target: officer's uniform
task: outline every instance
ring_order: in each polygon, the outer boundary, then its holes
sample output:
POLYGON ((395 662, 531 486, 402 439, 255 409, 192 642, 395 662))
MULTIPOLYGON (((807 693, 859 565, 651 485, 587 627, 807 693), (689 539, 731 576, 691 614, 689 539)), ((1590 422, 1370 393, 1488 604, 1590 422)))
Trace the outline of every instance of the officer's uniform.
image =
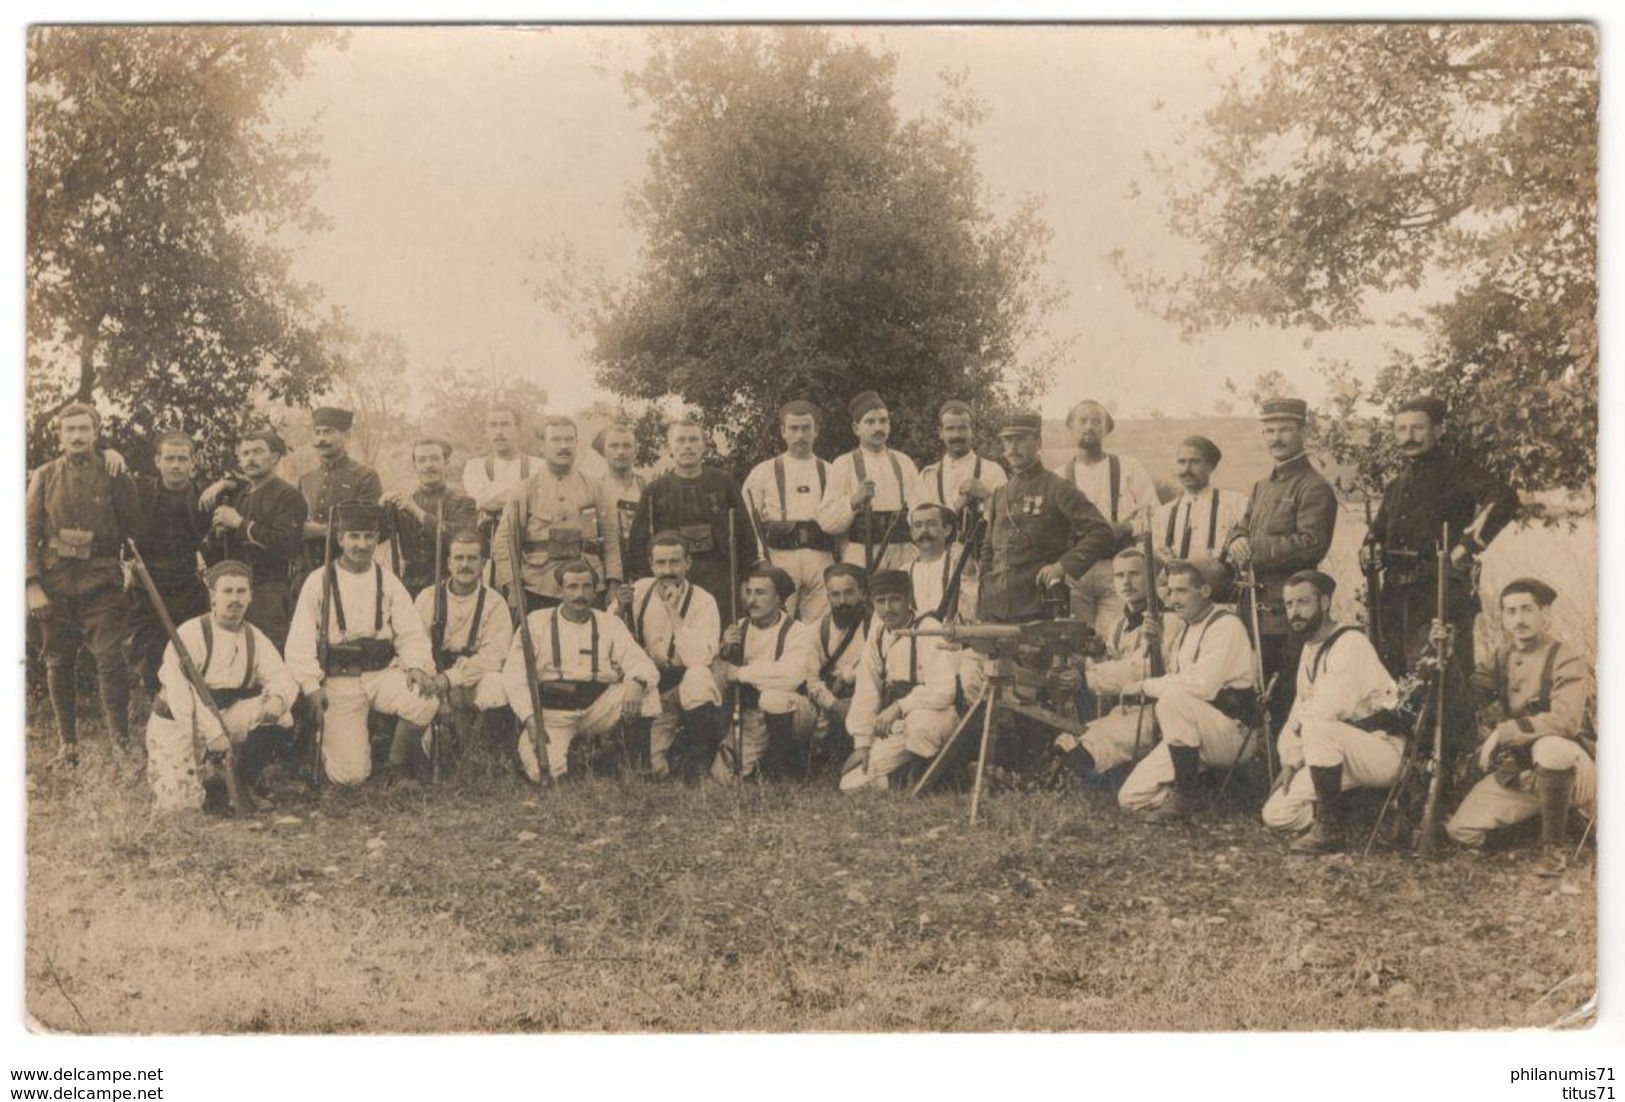
POLYGON ((927 492, 912 459, 889 447, 874 453, 861 446, 840 456, 830 465, 829 480, 816 518, 826 534, 846 539, 841 561, 864 567, 866 539, 872 549, 874 570, 903 568, 916 553, 910 539, 907 511, 927 500, 927 492), (867 512, 854 512, 850 500, 866 479, 876 484, 867 512), (889 542, 883 547, 881 542, 890 530, 889 542))
POLYGON ((721 621, 716 601, 707 591, 684 580, 675 601, 670 605, 658 595, 656 578, 643 578, 634 583, 632 622, 633 636, 658 669, 658 695, 662 712, 651 728, 651 768, 657 775, 669 772, 669 754, 676 740, 680 717, 690 725, 688 744, 708 767, 720 736, 719 718, 716 711, 723 699, 714 671, 721 632, 721 621))
POLYGON ((461 530, 474 530, 479 522, 475 499, 443 485, 435 490, 420 486, 412 495, 412 501, 427 514, 427 519, 421 522, 406 509, 394 509, 393 532, 400 564, 399 575, 408 592, 416 594, 433 584, 435 576, 435 551, 438 531, 443 531, 440 541, 443 574, 448 537, 461 530))
POLYGON ((1287 787, 1273 791, 1262 810, 1263 822, 1276 829, 1295 831, 1307 829, 1315 820, 1317 796, 1311 772, 1315 768, 1341 768, 1341 790, 1391 786, 1400 772, 1405 744, 1403 737, 1373 727, 1371 722, 1397 705, 1397 687, 1365 634, 1349 626, 1336 626, 1323 642, 1305 644, 1299 658, 1295 703, 1282 728, 1277 744, 1282 767, 1297 770, 1287 787))
POLYGON ((585 559, 597 573, 600 584, 623 577, 617 511, 601 482, 573 468, 562 475, 555 475, 549 465, 541 464, 514 495, 497 528, 491 551, 498 585, 512 584, 509 526, 519 519, 523 560, 520 572, 529 609, 557 605, 561 594, 554 570, 561 564, 578 559, 585 559))
MULTIPOLYGON (((356 502, 377 503, 382 495, 381 479, 374 469, 345 455, 333 460, 323 460, 316 469, 300 476, 299 489, 307 504, 307 521, 325 525, 330 510, 341 503, 356 502)), ((305 567, 306 571, 318 571, 325 558, 321 538, 304 540, 305 567)), ((344 411, 317 410, 316 425, 329 424, 347 431, 352 416, 344 411)), ((380 538, 387 538, 390 533, 383 530, 380 538)), ((339 534, 335 524, 334 539, 339 534)))
MULTIPOLYGON (((811 738, 815 720, 815 709, 806 694, 808 682, 818 674, 814 657, 816 647, 812 629, 781 609, 773 622, 764 627, 744 619, 742 657, 739 667, 737 690, 742 717, 744 749, 742 776, 755 774, 769 748, 769 716, 776 723, 788 723, 790 739, 811 738)), ((728 781, 734 777, 737 750, 731 730, 724 739, 711 774, 717 781, 728 781)))
MULTIPOLYGON (((925 761, 939 754, 958 721, 954 706, 958 662, 941 637, 909 636, 886 627, 877 617, 862 650, 856 685, 846 723, 857 750, 870 750, 866 767, 843 774, 839 785, 843 792, 885 785, 889 775, 912 756, 925 761), (876 730, 876 714, 896 702, 902 714, 887 730, 876 730)), ((942 626, 934 616, 915 616, 909 628, 936 628, 942 626)))
MULTIPOLYGON (((1086 663, 1084 673, 1086 686, 1097 701, 1113 705, 1107 713, 1088 722, 1077 743, 1088 752, 1096 772, 1104 772, 1145 755, 1152 747, 1154 726, 1153 701, 1140 694, 1125 698, 1124 687, 1149 676, 1148 647, 1143 628, 1147 609, 1129 607, 1105 637, 1107 658, 1086 663)), ((1165 662, 1170 641, 1179 638, 1181 620, 1172 612, 1164 612, 1162 636, 1165 662)))
POLYGON ((745 502, 734 479, 722 471, 706 468, 692 479, 671 471, 650 483, 643 494, 628 544, 628 578, 651 576, 650 548, 653 537, 667 530, 677 531, 687 541, 690 560, 688 580, 710 592, 724 612, 731 607, 729 585, 728 512, 734 510, 734 551, 740 578, 756 561, 758 552, 745 502))
MULTIPOLYGON (((306 578, 295 608, 287 648, 287 663, 305 694, 324 689, 328 700, 323 719, 322 756, 326 775, 333 783, 352 786, 362 784, 371 773, 371 752, 367 723, 369 707, 419 728, 427 727, 438 711, 438 700, 412 690, 405 671, 434 672, 429 636, 403 583, 377 562, 357 574, 336 560, 328 569, 331 585, 327 624, 326 669, 317 655, 324 572, 319 569, 306 578)), ((336 518, 335 533, 346 523, 376 524, 377 507, 372 505, 362 521, 336 518)))
POLYGON ((1081 490, 1034 462, 1027 470, 1011 473, 1009 481, 990 497, 987 507, 988 533, 981 547, 979 569, 980 588, 975 618, 983 622, 1019 622, 1045 618, 1044 596, 1035 580, 1040 567, 1059 561, 1067 578, 1075 581, 1099 561, 1111 559, 1114 541, 1109 526, 1081 490))
POLYGON ((1172 788, 1177 777, 1170 746, 1197 749, 1202 765, 1229 769, 1247 741, 1246 761, 1257 754, 1260 738, 1247 739, 1243 717, 1248 707, 1246 696, 1256 689, 1252 650, 1246 627, 1235 614, 1214 606, 1197 622, 1186 622, 1170 642, 1168 674, 1143 681, 1142 692, 1152 700, 1163 739, 1131 772, 1119 792, 1119 804, 1127 810, 1141 810, 1159 806, 1172 788))
POLYGON ((128 678, 123 646, 127 631, 129 606, 118 556, 124 540, 134 536, 139 544, 146 533, 136 484, 126 473, 109 477, 99 455, 61 456, 39 467, 31 478, 26 493, 26 581, 39 583, 49 599, 49 609, 40 617, 50 697, 63 744, 76 742, 76 659, 81 646, 87 644, 95 660, 105 720, 118 740, 128 738, 128 678))
POLYGON ((947 506, 959 515, 961 522, 961 531, 968 531, 968 511, 974 503, 960 488, 967 479, 977 479, 990 494, 1008 481, 1003 466, 972 451, 957 459, 946 454, 921 470, 921 480, 926 492, 926 500, 947 506))
MULTIPOLYGON (((529 632, 534 646, 544 712, 543 721, 548 771, 555 779, 567 774, 569 746, 579 734, 593 739, 610 733, 620 721, 628 682, 635 680, 644 684, 639 716, 650 721, 660 716, 657 669, 621 620, 601 610, 589 610, 589 618, 580 624, 569 619, 558 606, 529 612, 529 632)), ((522 727, 534 713, 528 686, 521 636, 516 632, 501 674, 508 701, 522 727)), ((517 747, 525 773, 534 782, 540 782, 540 770, 531 736, 521 730, 517 747)))
MULTIPOLYGON (((1085 463, 1075 453, 1056 471, 1061 479, 1079 489, 1110 524, 1115 525, 1139 516, 1160 502, 1154 482, 1138 459, 1107 451, 1099 462, 1085 463)), ((1122 603, 1113 583, 1111 557, 1109 553, 1072 583, 1075 616, 1103 632, 1122 615, 1122 603)), ((1114 543, 1113 552, 1127 546, 1114 543)))
MULTIPOLYGON (((198 552, 209 528, 209 518, 198 509, 198 489, 189 479, 180 489, 169 489, 158 476, 135 476, 147 535, 139 550, 173 624, 183 623, 209 611, 209 593, 198 574, 198 552)), ((159 689, 158 670, 169 639, 143 587, 131 591, 129 656, 150 696, 159 689)))
POLYGON ((298 489, 273 474, 256 487, 244 480, 224 494, 215 504, 232 506, 244 519, 236 530, 212 529, 204 543, 204 557, 211 564, 227 560, 243 561, 253 571, 253 590, 247 620, 261 630, 280 649, 286 642, 293 601, 292 578, 300 563, 303 546, 303 526, 309 515, 308 503, 298 489))
POLYGON ((509 606, 495 589, 481 582, 468 594, 455 593, 448 578, 437 587, 432 586, 417 594, 415 609, 428 631, 438 671, 446 676, 450 690, 440 709, 443 715, 472 710, 482 712, 507 707, 507 698, 501 672, 512 642, 514 627, 509 606))
POLYGON ((163 812, 202 808, 206 796, 199 777, 198 741, 210 749, 224 749, 223 739, 228 737, 242 759, 251 732, 268 712, 268 722, 284 729, 292 726, 289 709, 298 695, 298 686, 270 638, 249 623, 229 632, 208 613, 180 624, 176 631, 228 725, 224 733, 187 678, 173 644, 167 644, 158 675, 162 688, 155 700, 146 731, 148 771, 157 810, 163 812))
POLYGON ((771 563, 787 572, 797 586, 789 606, 804 623, 815 624, 828 610, 822 571, 834 561, 834 539, 823 530, 817 518, 828 485, 830 465, 816 456, 803 460, 786 453, 756 465, 744 482, 743 493, 747 503, 755 512, 766 546, 765 553, 771 563))
POLYGON ((1445 827, 1450 838, 1466 846, 1480 846, 1489 830, 1515 824, 1541 813, 1538 792, 1541 775, 1572 774, 1571 802, 1590 818, 1596 815, 1597 790, 1596 745, 1589 720, 1595 695, 1594 675, 1581 655, 1567 643, 1545 636, 1526 652, 1504 644, 1485 657, 1474 672, 1471 685, 1481 696, 1499 706, 1499 727, 1514 728, 1535 741, 1507 752, 1508 760, 1474 786, 1445 827))

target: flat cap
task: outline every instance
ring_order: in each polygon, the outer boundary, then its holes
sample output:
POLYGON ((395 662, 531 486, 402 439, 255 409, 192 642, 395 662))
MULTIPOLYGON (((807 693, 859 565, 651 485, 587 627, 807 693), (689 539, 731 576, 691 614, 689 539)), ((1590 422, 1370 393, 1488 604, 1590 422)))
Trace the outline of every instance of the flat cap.
POLYGON ((324 407, 315 408, 312 415, 312 422, 314 427, 325 427, 347 432, 351 428, 354 418, 354 412, 336 407, 324 407))
POLYGON ((1261 420, 1288 419, 1295 420, 1301 423, 1307 421, 1308 405, 1306 401, 1296 398, 1272 398, 1264 401, 1261 405, 1259 416, 1261 420))
POLYGON ((1444 401, 1434 396, 1425 395, 1410 398, 1399 406, 1395 413, 1420 412, 1425 413, 1436 426, 1444 423, 1447 417, 1448 407, 1444 401))
POLYGON ((746 575, 747 579, 765 578, 771 582, 780 600, 785 602, 796 590, 796 582, 783 568, 763 563, 756 566, 746 575))
POLYGON ((866 591, 868 586, 868 575, 862 567, 842 561, 837 561, 824 568, 822 575, 826 585, 835 577, 844 576, 850 576, 856 580, 860 589, 866 591))
POLYGON ((383 512, 382 506, 376 503, 360 501, 339 502, 335 507, 333 529, 335 533, 354 532, 380 532, 383 512))
POLYGON ((288 450, 285 442, 277 431, 272 428, 261 428, 244 431, 238 442, 260 441, 265 443, 268 449, 280 456, 286 455, 288 450))
POLYGON ((856 422, 860 420, 868 413, 876 409, 886 409, 885 404, 877 392, 871 390, 860 393, 849 401, 849 414, 852 421, 856 422))
POLYGON ((1532 596, 1539 607, 1549 607, 1555 600, 1558 594, 1553 587, 1537 578, 1521 577, 1506 584, 1501 590, 1500 598, 1503 602, 1510 594, 1526 593, 1532 596))
POLYGON ((1043 418, 1038 412, 1016 412, 1007 416, 999 430, 998 436, 1028 434, 1042 435, 1043 418))
POLYGON ((1305 569, 1295 572, 1286 579, 1285 586, 1305 584, 1312 586, 1323 596, 1331 596, 1334 592, 1337 584, 1334 578, 1325 572, 1305 569))
POLYGON ((246 564, 240 561, 228 559, 213 564, 206 569, 204 577, 207 587, 212 589, 220 578, 227 576, 240 576, 248 578, 252 584, 252 569, 246 564))
POLYGON ((941 404, 938 413, 939 420, 944 416, 950 413, 959 413, 969 417, 974 417, 974 411, 969 403, 961 399, 949 399, 941 404))
POLYGON ((1203 456, 1212 467, 1218 466, 1222 458, 1222 451, 1212 440, 1200 435, 1191 435, 1182 440, 1181 447, 1191 448, 1203 456))
POLYGON ((818 407, 809 400, 802 398, 790 400, 779 408, 779 416, 781 420, 787 416, 813 416, 815 421, 820 419, 820 413, 818 407))
POLYGON ((901 570, 884 570, 876 572, 868 590, 873 599, 886 595, 900 595, 912 598, 913 594, 912 580, 908 572, 901 570))

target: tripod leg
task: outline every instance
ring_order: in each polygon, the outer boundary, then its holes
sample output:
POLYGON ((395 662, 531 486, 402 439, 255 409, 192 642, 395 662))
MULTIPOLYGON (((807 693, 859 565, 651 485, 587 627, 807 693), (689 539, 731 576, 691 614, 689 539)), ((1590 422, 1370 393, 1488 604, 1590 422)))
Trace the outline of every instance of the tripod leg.
POLYGON ((989 691, 985 689, 983 693, 961 719, 936 756, 911 790, 911 796, 919 796, 933 782, 944 767, 944 763, 949 760, 949 754, 959 739, 972 723, 978 712, 987 702, 989 691))
POLYGON ((974 780, 971 800, 969 822, 974 827, 978 817, 979 803, 985 772, 990 755, 993 732, 993 721, 998 699, 997 684, 990 684, 984 699, 983 726, 976 773, 974 780))

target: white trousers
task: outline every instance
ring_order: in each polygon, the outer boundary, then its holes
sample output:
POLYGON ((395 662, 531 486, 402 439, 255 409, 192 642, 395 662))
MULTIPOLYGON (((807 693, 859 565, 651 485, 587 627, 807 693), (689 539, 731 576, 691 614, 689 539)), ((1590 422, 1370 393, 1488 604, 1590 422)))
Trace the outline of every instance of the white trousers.
POLYGON ((1124 607, 1122 598, 1117 594, 1113 580, 1112 560, 1108 558, 1091 566, 1081 577, 1071 582, 1073 614, 1076 618, 1090 624, 1098 633, 1105 634, 1122 614, 1124 607))
MULTIPOLYGON (((1504 786, 1492 775, 1484 777, 1472 789, 1445 827, 1447 834, 1461 845, 1480 846, 1488 830, 1512 825, 1538 815, 1539 807, 1534 791, 1534 770, 1526 770, 1512 787, 1504 786)), ((1536 767, 1551 770, 1574 770, 1575 778, 1571 805, 1591 817, 1595 817, 1598 787, 1596 764, 1576 740, 1560 737, 1543 737, 1531 744, 1531 756, 1536 767)))
MULTIPOLYGON (((810 738, 816 721, 816 709, 805 695, 782 690, 763 689, 760 693, 760 708, 743 710, 741 720, 743 735, 743 768, 740 773, 746 777, 755 773, 768 746, 766 715, 793 715, 792 732, 795 738, 810 738)), ((727 730, 713 765, 711 776, 715 780, 725 783, 735 780, 735 762, 738 752, 734 732, 727 730)))
POLYGON ((904 760, 905 752, 929 759, 940 752, 960 718, 953 708, 941 709, 916 709, 896 722, 886 737, 876 737, 872 743, 866 768, 852 770, 841 777, 839 790, 851 792, 868 787, 885 787, 888 777, 904 760))
POLYGON ((803 623, 816 624, 828 610, 828 603, 822 571, 834 561, 831 552, 805 548, 784 550, 768 550, 769 563, 786 571, 795 583, 796 589, 787 606, 803 623))
POLYGON ((330 676, 324 683, 328 704, 323 720, 322 757, 326 776, 334 784, 354 786, 364 782, 371 772, 371 751, 368 732, 369 709, 401 718, 421 726, 427 726, 437 713, 440 704, 435 698, 419 694, 410 687, 405 672, 396 666, 355 676, 330 676))
POLYGON ((1137 704, 1121 705, 1102 717, 1088 723, 1077 742, 1092 756, 1097 772, 1104 772, 1135 759, 1136 744, 1142 756, 1149 750, 1152 742, 1153 712, 1150 703, 1143 707, 1137 704))
POLYGON ((674 741, 681 714, 709 703, 718 704, 722 703, 723 695, 710 668, 688 668, 676 688, 660 695, 660 714, 651 727, 651 767, 656 774, 663 774, 669 771, 668 753, 674 741))
POLYGON ((1244 725, 1222 713, 1208 702, 1180 691, 1169 691, 1155 702, 1155 712, 1164 740, 1134 768, 1117 795, 1120 806, 1128 810, 1145 810, 1161 805, 1173 785, 1175 774, 1169 745, 1194 747, 1199 750, 1201 764, 1206 767, 1228 769, 1236 762, 1245 740, 1248 749, 1240 761, 1249 760, 1258 753, 1259 738, 1247 739, 1244 725))
MULTIPOLYGON (((1290 831, 1303 831, 1314 823, 1316 796, 1309 768, 1342 766, 1341 790, 1346 791, 1361 788, 1387 788, 1395 782, 1401 768, 1405 745, 1403 739, 1385 733, 1370 731, 1336 720, 1318 718, 1303 720, 1299 728, 1304 767, 1296 772, 1287 786, 1271 793, 1261 812, 1264 823, 1273 828, 1290 831)), ((1280 742, 1285 743, 1288 737, 1284 732, 1280 742)))
MULTIPOLYGON (((567 710, 548 708, 544 710, 543 729, 549 772, 553 778, 563 777, 568 772, 568 754, 571 744, 577 736, 600 737, 612 731, 620 720, 626 693, 626 682, 612 683, 587 709, 567 710)), ((517 748, 523 769, 532 782, 540 781, 540 772, 532 737, 522 726, 517 741, 517 748)), ((660 698, 652 689, 644 692, 639 711, 640 716, 653 719, 660 715, 660 698)))
MULTIPOLYGON (((149 719, 145 735, 148 758, 147 770, 154 797, 155 811, 167 812, 201 809, 206 798, 199 774, 199 761, 191 723, 183 723, 153 713, 149 719)), ((254 698, 236 702, 222 711, 232 745, 239 750, 259 715, 260 699, 254 698)), ((291 726, 291 719, 286 712, 272 722, 284 727, 291 726)))

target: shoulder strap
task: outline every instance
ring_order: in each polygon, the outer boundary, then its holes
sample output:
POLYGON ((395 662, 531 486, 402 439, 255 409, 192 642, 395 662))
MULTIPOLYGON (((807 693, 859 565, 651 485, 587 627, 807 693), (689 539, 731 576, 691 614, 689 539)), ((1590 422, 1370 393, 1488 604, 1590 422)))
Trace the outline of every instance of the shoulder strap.
POLYGON ((202 622, 202 631, 204 643, 204 660, 200 672, 205 679, 212 660, 214 640, 211 618, 205 615, 202 622))
POLYGON ((1121 465, 1117 453, 1108 453, 1109 478, 1110 518, 1113 523, 1118 522, 1121 475, 1121 465))
POLYGON ((815 461, 819 483, 820 495, 820 501, 827 487, 827 473, 828 465, 823 459, 815 457, 815 461))
POLYGON ((781 519, 787 520, 787 510, 788 506, 787 493, 787 480, 785 463, 782 455, 774 458, 774 472, 777 490, 779 497, 781 519))
POLYGON ((1205 641, 1205 637, 1208 631, 1215 623, 1227 617, 1233 617, 1239 619, 1235 614, 1221 609, 1204 623, 1192 656, 1193 663, 1199 660, 1202 647, 1205 641))
POLYGON ((1311 664, 1308 677, 1311 684, 1315 682, 1327 656, 1336 642, 1345 634, 1359 629, 1352 625, 1341 625, 1331 634, 1317 652, 1311 664))
POLYGON ((982 458, 978 453, 975 457, 973 467, 973 479, 980 481, 982 474, 982 458))
POLYGON ((946 457, 936 465, 936 481, 939 501, 946 504, 945 475, 946 457))
POLYGON ((1207 548, 1210 553, 1215 550, 1217 538, 1217 525, 1219 517, 1220 491, 1215 487, 1211 489, 1212 495, 1210 506, 1209 529, 1207 544, 1207 548))
POLYGON ((255 684, 255 640, 256 630, 252 625, 245 622, 242 629, 245 634, 245 669, 240 691, 248 690, 255 684))
POLYGON ((1174 545, 1176 521, 1179 510, 1179 502, 1177 499, 1169 504, 1169 513, 1166 526, 1165 537, 1165 546, 1171 551, 1174 545))
MULTIPOLYGON (((346 620, 342 605, 342 599, 339 589, 336 564, 330 563, 327 568, 329 576, 328 583, 333 611, 337 626, 341 637, 347 632, 346 620)), ((319 625, 319 630, 326 631, 326 624, 319 625)))
POLYGON ((652 582, 646 590, 642 600, 639 605, 634 620, 634 627, 636 640, 642 646, 646 645, 645 617, 656 588, 656 583, 652 582))
POLYGON ((483 465, 488 483, 495 481, 494 457, 490 455, 484 456, 483 465))
POLYGON ((445 623, 448 616, 449 588, 450 579, 446 579, 435 589, 433 603, 431 641, 432 647, 437 656, 444 649, 445 623))
POLYGON ((486 596, 486 587, 482 582, 478 587, 475 606, 466 638, 465 647, 471 651, 477 647, 478 635, 482 620, 486 596))
POLYGON ((867 480, 867 475, 866 466, 863 458, 861 445, 852 451, 853 468, 858 482, 861 483, 867 480))
POLYGON ((521 479, 529 479, 531 472, 531 457, 527 454, 521 452, 521 479))
POLYGON ((793 618, 787 613, 781 613, 784 617, 776 639, 774 658, 775 662, 782 659, 787 635, 794 622, 793 618))
POLYGON ((375 636, 382 631, 384 615, 384 594, 383 571, 381 566, 375 562, 374 566, 375 574, 375 617, 374 630, 375 636))
POLYGON ((1555 679, 1555 670, 1560 644, 1554 640, 1549 647, 1543 664, 1540 685, 1540 700, 1543 705, 1549 707, 1555 679))
POLYGON ((549 610, 550 624, 550 639, 553 657, 553 665, 562 678, 562 649, 558 621, 559 617, 557 607, 549 610))
POLYGON ((898 488, 900 507, 905 510, 909 507, 906 497, 906 489, 903 478, 900 462, 895 451, 888 447, 887 453, 898 488))

